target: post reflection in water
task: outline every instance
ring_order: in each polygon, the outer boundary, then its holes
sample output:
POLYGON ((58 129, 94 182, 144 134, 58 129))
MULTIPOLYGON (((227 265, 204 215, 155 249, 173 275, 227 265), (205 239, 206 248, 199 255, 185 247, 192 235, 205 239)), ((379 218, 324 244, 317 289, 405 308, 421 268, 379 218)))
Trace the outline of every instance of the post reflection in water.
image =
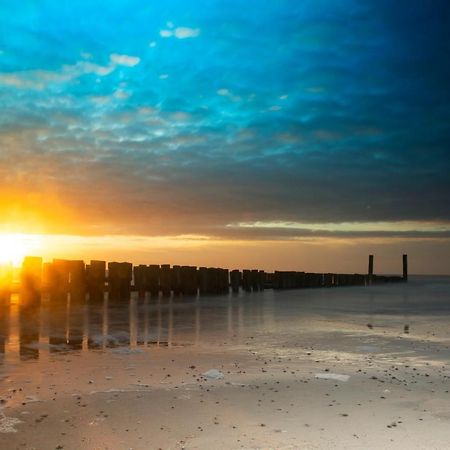
POLYGON ((36 359, 39 357, 39 342, 40 320, 40 303, 31 305, 26 303, 19 303, 19 352, 21 360, 36 359))
POLYGON ((140 299, 137 294, 123 300, 109 299, 108 295, 91 302, 73 293, 67 295, 56 290, 40 298, 31 297, 27 294, 16 296, 16 300, 6 299, 0 303, 0 362, 30 360, 71 351, 99 351, 119 346, 140 347, 200 346, 209 344, 212 339, 221 342, 239 339, 244 330, 247 314, 249 322, 263 325, 268 320, 273 321, 273 312, 264 310, 263 302, 248 302, 237 296, 230 296, 226 298, 206 297, 161 296, 153 297, 148 295, 140 299))
POLYGON ((0 363, 3 359, 5 354, 6 345, 9 333, 9 322, 8 320, 10 312, 9 311, 10 306, 5 302, 0 300, 0 363))

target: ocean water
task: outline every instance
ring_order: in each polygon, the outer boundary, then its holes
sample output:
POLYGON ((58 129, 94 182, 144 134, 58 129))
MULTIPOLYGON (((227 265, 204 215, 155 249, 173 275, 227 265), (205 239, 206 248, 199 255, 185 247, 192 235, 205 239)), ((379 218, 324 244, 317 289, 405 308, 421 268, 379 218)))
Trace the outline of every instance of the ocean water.
MULTIPOLYGON (((106 299, 100 304, 71 304, 70 300, 57 305, 51 304, 44 298, 38 308, 22 308, 19 296, 14 296, 9 304, 3 304, 0 313, 0 370, 3 376, 23 365, 40 359, 70 353, 100 352, 115 349, 122 352, 157 348, 186 346, 204 348, 214 346, 244 346, 254 341, 261 347, 307 345, 316 348, 370 352, 393 351, 396 345, 404 347, 405 341, 422 343, 446 348, 450 340, 450 277, 424 277, 411 277, 408 283, 390 284, 367 287, 354 287, 254 292, 235 295, 190 297, 175 296, 140 299, 134 293, 129 301, 110 302, 106 299)), ((421 350, 426 353, 426 346, 421 350)))

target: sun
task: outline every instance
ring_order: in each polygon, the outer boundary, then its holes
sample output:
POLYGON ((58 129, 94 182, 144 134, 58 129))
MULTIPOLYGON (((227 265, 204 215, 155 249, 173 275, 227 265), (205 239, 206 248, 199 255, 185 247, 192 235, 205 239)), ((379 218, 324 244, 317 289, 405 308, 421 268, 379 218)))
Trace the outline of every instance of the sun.
POLYGON ((42 238, 37 235, 33 235, 14 233, 0 233, 0 264, 11 264, 16 267, 19 267, 22 263, 25 256, 29 255, 33 255, 42 248, 42 238))

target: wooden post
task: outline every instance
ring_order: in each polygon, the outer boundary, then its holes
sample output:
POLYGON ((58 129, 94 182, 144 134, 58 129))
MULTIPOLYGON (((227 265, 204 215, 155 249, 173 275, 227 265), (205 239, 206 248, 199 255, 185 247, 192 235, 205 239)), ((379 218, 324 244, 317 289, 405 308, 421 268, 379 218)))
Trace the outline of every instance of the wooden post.
POLYGON ((180 271, 181 279, 181 292, 186 295, 197 295, 197 268, 190 266, 182 266, 180 271))
POLYGON ((251 272, 251 286, 253 291, 258 291, 259 289, 258 275, 259 271, 257 269, 253 269, 251 272))
POLYGON ((331 287, 332 285, 333 279, 333 275, 331 273, 327 273, 325 274, 324 275, 324 286, 327 287, 331 287))
POLYGON ((205 267, 200 267, 198 270, 197 276, 197 280, 199 291, 202 294, 207 293, 208 287, 208 277, 207 273, 208 269, 205 267))
POLYGON ((244 269, 242 273, 242 287, 244 291, 249 292, 251 291, 251 271, 246 269, 244 269))
POLYGON ((147 278, 148 288, 151 294, 151 296, 158 296, 160 287, 159 286, 160 266, 158 265, 149 265, 147 269, 147 278))
POLYGON ((258 273, 258 287, 260 291, 263 291, 265 288, 266 279, 266 275, 264 270, 260 270, 258 273))
POLYGON ((131 281, 132 279, 133 265, 130 263, 125 262, 120 264, 119 268, 120 286, 120 293, 121 299, 126 300, 130 299, 131 291, 131 281))
POLYGON ((124 262, 125 263, 110 262, 112 263, 108 263, 108 279, 109 295, 112 300, 129 300, 131 292, 132 268, 132 264, 124 262))
POLYGON ((86 271, 87 284, 89 296, 89 300, 92 302, 102 302, 104 298, 105 287, 106 277, 106 261, 91 260, 90 264, 86 271))
POLYGON ((66 260, 58 259, 54 259, 52 264, 51 285, 50 291, 53 298, 59 302, 65 302, 67 299, 67 295, 69 291, 70 279, 70 273, 68 263, 70 263, 66 260))
POLYGON ((404 281, 408 281, 408 258, 407 254, 403 254, 403 279, 404 281))
POLYGON ((276 290, 281 288, 281 273, 278 271, 274 271, 273 275, 272 276, 272 288, 276 290))
POLYGON ((168 264, 162 264, 160 267, 160 289, 163 295, 170 295, 171 291, 171 278, 170 265, 168 264))
POLYGON ((218 273, 219 279, 219 292, 223 294, 228 294, 229 290, 229 283, 230 285, 229 278, 229 273, 228 269, 219 268, 218 270, 219 274, 218 273))
POLYGON ((21 302, 25 305, 35 305, 40 304, 42 284, 42 258, 38 257, 26 257, 23 262, 20 280, 21 302))
POLYGON ((369 259, 368 274, 368 284, 372 284, 373 279, 374 265, 374 255, 369 255, 369 259))
POLYGON ((208 293, 212 293, 214 294, 218 293, 219 283, 219 273, 218 269, 214 268, 208 268, 206 273, 207 291, 208 293))
POLYGON ((138 296, 141 298, 145 297, 145 294, 147 286, 146 280, 147 270, 147 266, 145 265, 141 265, 133 267, 134 289, 138 292, 138 296))
POLYGON ((234 293, 238 293, 239 291, 239 287, 241 283, 241 272, 240 274, 239 270, 232 270, 230 273, 230 277, 232 292, 234 293))
POLYGON ((85 265, 83 261, 69 261, 68 264, 70 281, 69 290, 71 297, 71 301, 75 301, 80 302, 85 300, 86 290, 86 276, 85 265))
POLYGON ((13 268, 11 264, 5 264, 0 266, 0 303, 5 302, 5 301, 9 302, 11 294, 12 289, 13 277, 13 268))
POLYGON ((185 286, 184 284, 186 280, 184 279, 185 277, 184 272, 186 271, 182 267, 178 265, 174 265, 171 269, 171 286, 174 294, 177 294, 184 293, 185 286))

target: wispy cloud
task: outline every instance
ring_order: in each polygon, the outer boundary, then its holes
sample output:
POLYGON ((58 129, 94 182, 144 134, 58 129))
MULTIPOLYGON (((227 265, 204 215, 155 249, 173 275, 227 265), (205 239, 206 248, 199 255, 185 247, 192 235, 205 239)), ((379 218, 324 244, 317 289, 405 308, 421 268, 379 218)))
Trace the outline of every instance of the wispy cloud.
POLYGON ((140 63, 140 59, 139 57, 122 54, 113 53, 110 55, 110 59, 113 64, 122 65, 122 66, 133 67, 140 63))
POLYGON ((174 37, 178 39, 197 38, 200 34, 200 28, 178 27, 172 30, 170 29, 164 29, 160 30, 160 36, 164 38, 167 38, 174 37))

